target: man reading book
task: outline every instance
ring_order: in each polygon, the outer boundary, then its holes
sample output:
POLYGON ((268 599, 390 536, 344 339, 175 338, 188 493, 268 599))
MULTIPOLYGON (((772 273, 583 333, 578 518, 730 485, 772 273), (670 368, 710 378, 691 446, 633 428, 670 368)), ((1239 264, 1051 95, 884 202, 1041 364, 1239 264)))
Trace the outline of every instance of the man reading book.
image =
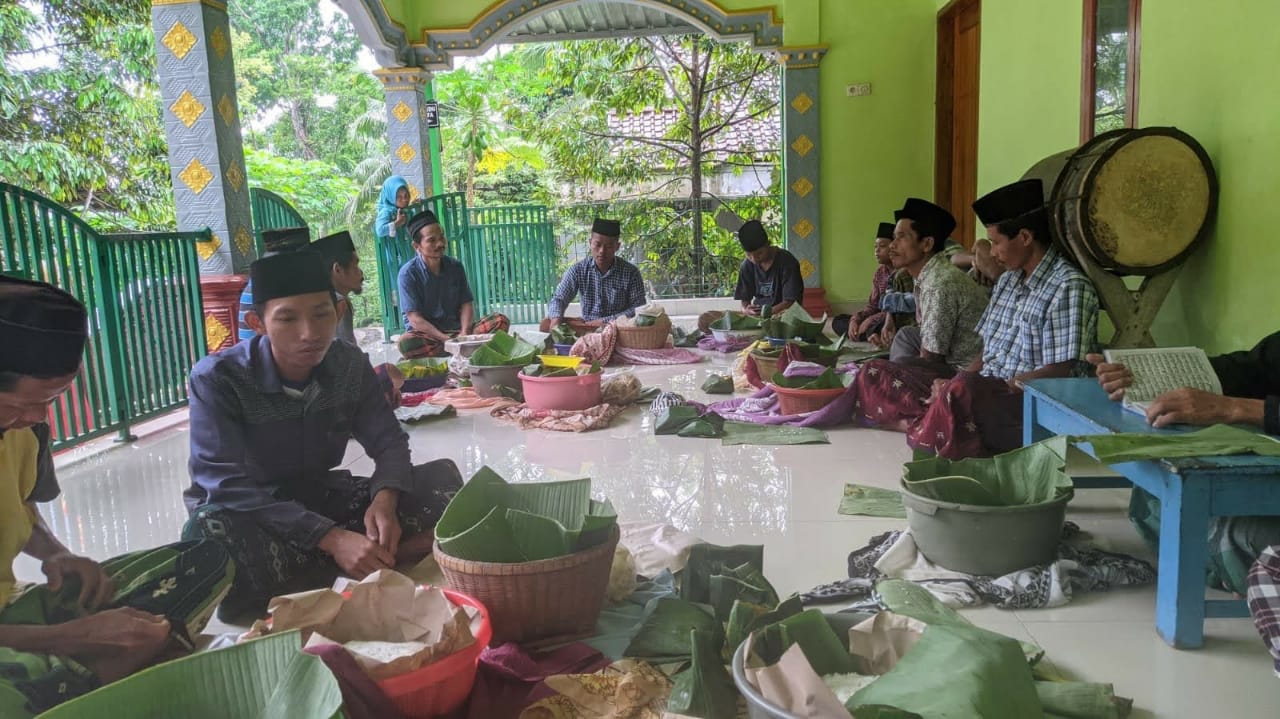
MULTIPOLYGON (((1147 411, 1148 421, 1157 428, 1173 424, 1208 425, 1222 423, 1247 424, 1273 435, 1280 434, 1280 336, 1279 332, 1262 339, 1252 350, 1234 352, 1210 358, 1210 363, 1222 386, 1223 395, 1190 388, 1182 388, 1162 394, 1153 401, 1147 411)), ((1272 516, 1214 517, 1210 526, 1210 564, 1206 584, 1244 595, 1247 588, 1246 580, 1250 567, 1268 546, 1280 544, 1280 517, 1272 516)), ((1160 509, 1158 500, 1142 489, 1134 488, 1128 514, 1141 535, 1154 549, 1158 544, 1160 509)), ((1106 362, 1102 355, 1090 355, 1088 360, 1096 366, 1098 381, 1114 401, 1121 401, 1134 380, 1131 370, 1122 364, 1106 362)))

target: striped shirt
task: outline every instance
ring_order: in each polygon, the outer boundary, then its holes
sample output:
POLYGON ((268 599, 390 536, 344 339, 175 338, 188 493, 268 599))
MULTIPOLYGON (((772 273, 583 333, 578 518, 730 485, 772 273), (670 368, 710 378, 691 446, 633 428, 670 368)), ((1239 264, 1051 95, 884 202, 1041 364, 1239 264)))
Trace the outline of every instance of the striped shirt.
POLYGON ((594 259, 589 257, 570 267, 563 277, 548 305, 548 318, 563 318, 565 310, 576 296, 580 296, 583 320, 590 321, 599 319, 610 320, 623 315, 633 316, 635 309, 646 304, 645 288, 638 268, 622 258, 616 258, 608 271, 602 272, 596 267, 594 259))
POLYGON ((1007 380, 1049 365, 1072 361, 1077 362, 1076 371, 1083 370, 1085 357, 1097 344, 1098 295, 1090 281, 1052 246, 1029 276, 1018 270, 1006 271, 998 280, 992 293, 992 299, 977 328, 984 341, 982 374, 1007 380))

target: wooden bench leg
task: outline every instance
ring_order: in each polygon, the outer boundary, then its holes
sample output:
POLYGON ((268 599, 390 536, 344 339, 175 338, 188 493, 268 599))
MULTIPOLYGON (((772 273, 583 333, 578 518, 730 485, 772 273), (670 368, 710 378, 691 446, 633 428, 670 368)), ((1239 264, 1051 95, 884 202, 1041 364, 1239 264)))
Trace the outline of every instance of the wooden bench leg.
POLYGON ((1210 504, 1208 482, 1202 478, 1185 480, 1177 475, 1169 475, 1161 501, 1161 521, 1157 584, 1156 625, 1158 633, 1170 644, 1178 649, 1194 649, 1202 646, 1205 611, 1205 582, 1210 504))

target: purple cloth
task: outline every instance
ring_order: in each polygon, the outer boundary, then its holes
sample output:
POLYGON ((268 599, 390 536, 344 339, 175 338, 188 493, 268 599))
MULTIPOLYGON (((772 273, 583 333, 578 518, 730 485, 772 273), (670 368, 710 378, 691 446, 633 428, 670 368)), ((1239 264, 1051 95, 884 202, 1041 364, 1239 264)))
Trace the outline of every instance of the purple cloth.
POLYGON ((573 643, 545 653, 529 654, 516 643, 508 643, 495 648, 488 648, 482 653, 468 716, 472 719, 495 719, 499 717, 516 717, 530 704, 554 693, 541 684, 545 678, 556 675, 594 673, 608 666, 611 662, 598 651, 582 643, 573 643))
POLYGON ((714 351, 728 354, 738 352, 744 349, 754 342, 754 340, 745 340, 726 342, 719 341, 713 336, 708 336, 699 340, 697 345, 699 349, 707 351, 714 351))
MULTIPOLYGON (((851 383, 845 392, 824 407, 812 413, 796 415, 783 415, 778 412, 779 401, 773 389, 767 385, 748 397, 729 399, 707 405, 691 402, 703 414, 713 412, 728 420, 770 425, 787 425, 807 427, 830 427, 851 422, 857 395, 856 383, 851 383)), ((828 368, 808 362, 792 362, 783 372, 784 376, 817 376, 828 368)))
POLYGON ((347 719, 403 719, 404 715, 399 710, 386 696, 377 685, 358 665, 347 650, 340 645, 331 644, 303 649, 308 653, 320 657, 337 680, 343 697, 343 710, 347 719))

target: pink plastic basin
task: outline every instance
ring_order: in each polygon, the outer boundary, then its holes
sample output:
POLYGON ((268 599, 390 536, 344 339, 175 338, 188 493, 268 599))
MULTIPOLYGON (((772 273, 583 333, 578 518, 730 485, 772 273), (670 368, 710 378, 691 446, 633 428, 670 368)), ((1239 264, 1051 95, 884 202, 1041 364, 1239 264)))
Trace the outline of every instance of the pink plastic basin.
POLYGON ((589 374, 564 377, 529 377, 522 372, 519 376, 522 383, 525 403, 531 408, 549 410, 580 410, 598 405, 601 401, 601 373, 589 374))

